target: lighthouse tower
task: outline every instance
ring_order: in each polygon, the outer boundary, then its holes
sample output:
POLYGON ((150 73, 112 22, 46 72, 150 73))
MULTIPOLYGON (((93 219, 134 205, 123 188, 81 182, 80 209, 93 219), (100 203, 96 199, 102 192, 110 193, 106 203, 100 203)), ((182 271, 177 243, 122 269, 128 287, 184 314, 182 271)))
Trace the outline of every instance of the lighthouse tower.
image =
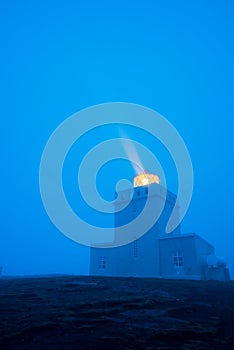
MULTIPOLYGON (((115 248, 104 249, 98 248, 91 248, 90 273, 96 275, 96 274, 116 276, 160 276, 160 265, 159 238, 169 236, 165 232, 167 223, 172 211, 175 206, 176 199, 176 195, 166 189, 160 185, 160 179, 158 175, 146 171, 135 176, 133 180, 134 188, 120 192, 116 201, 115 227, 126 225, 140 215, 145 206, 147 199, 150 201, 150 209, 146 216, 145 220, 149 220, 150 216, 155 212, 164 204, 164 207, 160 216, 151 228, 140 237, 134 236, 134 232, 128 233, 133 235, 133 240, 128 244, 115 248), (132 198, 130 202, 126 207, 125 202, 129 200, 130 194, 132 198), (125 209, 121 210, 122 206, 125 209)), ((180 225, 169 235, 176 236, 180 235, 180 225)), ((179 207, 176 209, 179 216, 179 207)))

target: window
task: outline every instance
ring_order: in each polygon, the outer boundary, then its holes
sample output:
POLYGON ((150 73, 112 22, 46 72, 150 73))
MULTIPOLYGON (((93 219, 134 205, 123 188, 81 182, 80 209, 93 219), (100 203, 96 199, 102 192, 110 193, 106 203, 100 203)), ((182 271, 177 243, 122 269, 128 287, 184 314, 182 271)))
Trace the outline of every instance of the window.
POLYGON ((137 196, 140 196, 140 190, 137 190, 137 196))
POLYGON ((134 258, 137 258, 138 256, 138 240, 135 240, 133 243, 133 254, 134 258))
POLYGON ((178 252, 174 252, 173 255, 173 266, 176 267, 182 267, 184 265, 183 256, 182 252, 176 251, 178 252))
POLYGON ((99 259, 99 269, 105 269, 106 267, 106 257, 104 256, 100 256, 99 259))
POLYGON ((148 195, 148 188, 145 189, 145 194, 148 195))

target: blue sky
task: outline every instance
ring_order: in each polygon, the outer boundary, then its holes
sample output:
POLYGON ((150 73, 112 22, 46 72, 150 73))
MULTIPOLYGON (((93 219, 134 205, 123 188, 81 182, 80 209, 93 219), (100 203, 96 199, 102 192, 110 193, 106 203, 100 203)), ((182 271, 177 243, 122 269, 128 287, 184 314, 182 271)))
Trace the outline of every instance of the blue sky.
MULTIPOLYGON (((64 119, 81 109, 99 103, 117 101, 138 103, 154 109, 163 115, 174 125, 185 141, 192 159, 195 179, 193 198, 188 212, 182 224, 183 232, 196 232, 215 245, 217 255, 223 256, 228 262, 234 277, 233 198, 234 194, 233 175, 234 77, 234 26, 233 22, 234 8, 232 1, 119 1, 42 1, 37 2, 23 1, 8 1, 1 5, 2 54, 0 59, 2 70, 2 129, 1 209, 0 262, 4 267, 6 274, 48 273, 54 272, 87 274, 89 263, 89 249, 71 241, 57 231, 48 218, 41 202, 38 181, 38 174, 41 154, 49 136, 64 119)), ((175 175, 165 150, 159 148, 157 156, 164 162, 169 186, 172 190, 176 189, 175 175)), ((100 180, 100 189, 107 197, 112 189, 113 178, 104 188, 100 180)), ((121 166, 125 176, 132 178, 132 168, 125 164, 121 166)), ((141 138, 137 131, 127 130, 131 137, 141 138)), ((146 145, 153 145, 150 139, 144 136, 146 145)), ((109 131, 101 133, 103 139, 108 138, 109 131)), ((115 180, 117 164, 112 171, 115 180)))

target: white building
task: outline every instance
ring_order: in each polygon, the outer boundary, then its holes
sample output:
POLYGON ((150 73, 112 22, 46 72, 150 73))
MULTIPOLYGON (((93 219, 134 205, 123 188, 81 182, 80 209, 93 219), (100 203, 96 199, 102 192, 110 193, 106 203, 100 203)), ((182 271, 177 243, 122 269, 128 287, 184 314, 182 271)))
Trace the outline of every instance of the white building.
MULTIPOLYGON (((148 197, 156 211, 160 204, 165 200, 165 206, 158 220, 146 234, 128 244, 113 248, 97 248, 92 247, 90 253, 90 275, 113 276, 161 277, 166 278, 195 279, 213 279, 223 281, 229 281, 229 272, 224 261, 215 256, 215 250, 213 246, 202 238, 194 233, 186 234, 181 234, 180 225, 170 234, 165 233, 167 223, 174 207, 179 215, 179 208, 175 207, 176 199, 175 195, 160 185, 158 176, 153 174, 144 173, 134 177, 134 193, 129 205, 120 211, 116 211, 115 218, 115 227, 121 226, 127 224, 140 214, 145 204, 148 197), (149 195, 149 185, 151 190, 149 195)), ((116 209, 120 209, 129 197, 130 190, 120 192, 116 205, 116 209)), ((152 215, 151 211, 148 215, 152 215)))

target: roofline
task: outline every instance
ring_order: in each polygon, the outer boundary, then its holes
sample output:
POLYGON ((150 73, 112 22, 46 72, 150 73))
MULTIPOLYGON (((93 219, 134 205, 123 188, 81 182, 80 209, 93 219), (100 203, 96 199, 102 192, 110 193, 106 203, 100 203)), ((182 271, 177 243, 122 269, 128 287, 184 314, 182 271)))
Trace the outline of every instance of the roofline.
POLYGON ((159 238, 159 240, 174 239, 180 238, 184 238, 195 237, 201 240, 207 244, 211 247, 214 248, 214 246, 202 237, 199 235, 195 233, 188 233, 184 234, 180 234, 171 236, 170 233, 167 237, 163 237, 159 238))

